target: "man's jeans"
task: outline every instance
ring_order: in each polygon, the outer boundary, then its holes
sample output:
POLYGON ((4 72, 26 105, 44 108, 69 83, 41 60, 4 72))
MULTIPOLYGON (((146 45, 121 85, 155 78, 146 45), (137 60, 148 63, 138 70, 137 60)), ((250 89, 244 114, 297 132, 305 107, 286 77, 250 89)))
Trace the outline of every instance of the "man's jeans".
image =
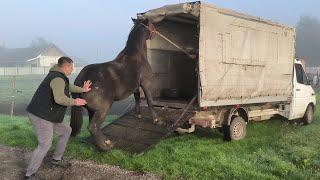
POLYGON ((63 123, 53 123, 45 120, 30 113, 28 113, 28 116, 30 120, 34 127, 38 141, 38 146, 33 152, 31 160, 29 165, 27 169, 26 176, 30 176, 36 172, 40 166, 45 156, 51 147, 52 141, 53 132, 58 135, 57 136, 57 144, 56 151, 55 151, 53 159, 57 160, 61 160, 62 156, 64 152, 69 138, 72 130, 70 126, 62 122, 63 123))

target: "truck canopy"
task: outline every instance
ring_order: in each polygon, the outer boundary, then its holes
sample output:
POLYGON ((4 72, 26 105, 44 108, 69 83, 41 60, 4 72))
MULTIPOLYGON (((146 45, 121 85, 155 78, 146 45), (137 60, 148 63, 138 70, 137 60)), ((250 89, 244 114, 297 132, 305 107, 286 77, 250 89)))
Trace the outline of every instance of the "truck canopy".
POLYGON ((173 89, 177 95, 177 99, 188 100, 197 94, 199 107, 271 102, 286 101, 292 95, 293 85, 293 66, 295 54, 295 29, 291 27, 234 11, 220 8, 201 2, 195 2, 170 5, 138 14, 138 19, 147 18, 153 22, 159 32, 189 52, 193 52, 198 54, 197 60, 191 59, 178 49, 160 36, 148 41, 148 58, 154 72, 156 86, 153 95, 155 99, 165 99, 163 91, 173 89))

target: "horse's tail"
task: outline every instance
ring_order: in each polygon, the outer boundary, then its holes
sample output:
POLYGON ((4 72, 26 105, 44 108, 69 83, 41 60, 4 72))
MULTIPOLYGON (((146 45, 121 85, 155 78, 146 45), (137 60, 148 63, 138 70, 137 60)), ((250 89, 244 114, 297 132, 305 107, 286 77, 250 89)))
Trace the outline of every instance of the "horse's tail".
MULTIPOLYGON (((75 136, 80 133, 81 128, 83 123, 82 108, 81 106, 72 106, 71 109, 71 116, 70 125, 72 129, 72 133, 70 134, 73 136, 75 136)), ((76 94, 72 93, 72 97, 75 99, 80 97, 79 94, 76 94)))

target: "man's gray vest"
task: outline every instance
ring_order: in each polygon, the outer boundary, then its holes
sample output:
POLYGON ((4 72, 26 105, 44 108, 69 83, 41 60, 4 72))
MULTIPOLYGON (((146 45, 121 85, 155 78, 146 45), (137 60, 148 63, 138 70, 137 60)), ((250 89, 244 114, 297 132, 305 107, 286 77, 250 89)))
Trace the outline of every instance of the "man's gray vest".
POLYGON ((64 92, 67 97, 70 97, 69 90, 69 79, 63 73, 56 71, 50 71, 43 81, 41 83, 35 93, 31 101, 26 110, 30 113, 41 118, 54 123, 61 123, 63 120, 66 112, 67 106, 60 105, 55 102, 54 99, 53 92, 50 86, 50 82, 55 78, 59 77, 61 78, 65 81, 65 85, 64 92))

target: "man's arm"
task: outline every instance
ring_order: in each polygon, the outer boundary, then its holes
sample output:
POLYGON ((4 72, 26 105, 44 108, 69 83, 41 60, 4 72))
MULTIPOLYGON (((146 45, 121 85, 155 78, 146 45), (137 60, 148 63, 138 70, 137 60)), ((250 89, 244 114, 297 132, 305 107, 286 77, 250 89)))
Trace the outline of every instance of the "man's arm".
POLYGON ((69 91, 73 93, 83 93, 84 92, 83 88, 77 86, 72 84, 69 84, 69 91))
POLYGON ((56 103, 65 106, 71 106, 76 105, 75 99, 67 97, 64 92, 65 86, 65 82, 62 78, 58 77, 56 78, 55 78, 50 82, 50 86, 53 92, 54 99, 56 103))

